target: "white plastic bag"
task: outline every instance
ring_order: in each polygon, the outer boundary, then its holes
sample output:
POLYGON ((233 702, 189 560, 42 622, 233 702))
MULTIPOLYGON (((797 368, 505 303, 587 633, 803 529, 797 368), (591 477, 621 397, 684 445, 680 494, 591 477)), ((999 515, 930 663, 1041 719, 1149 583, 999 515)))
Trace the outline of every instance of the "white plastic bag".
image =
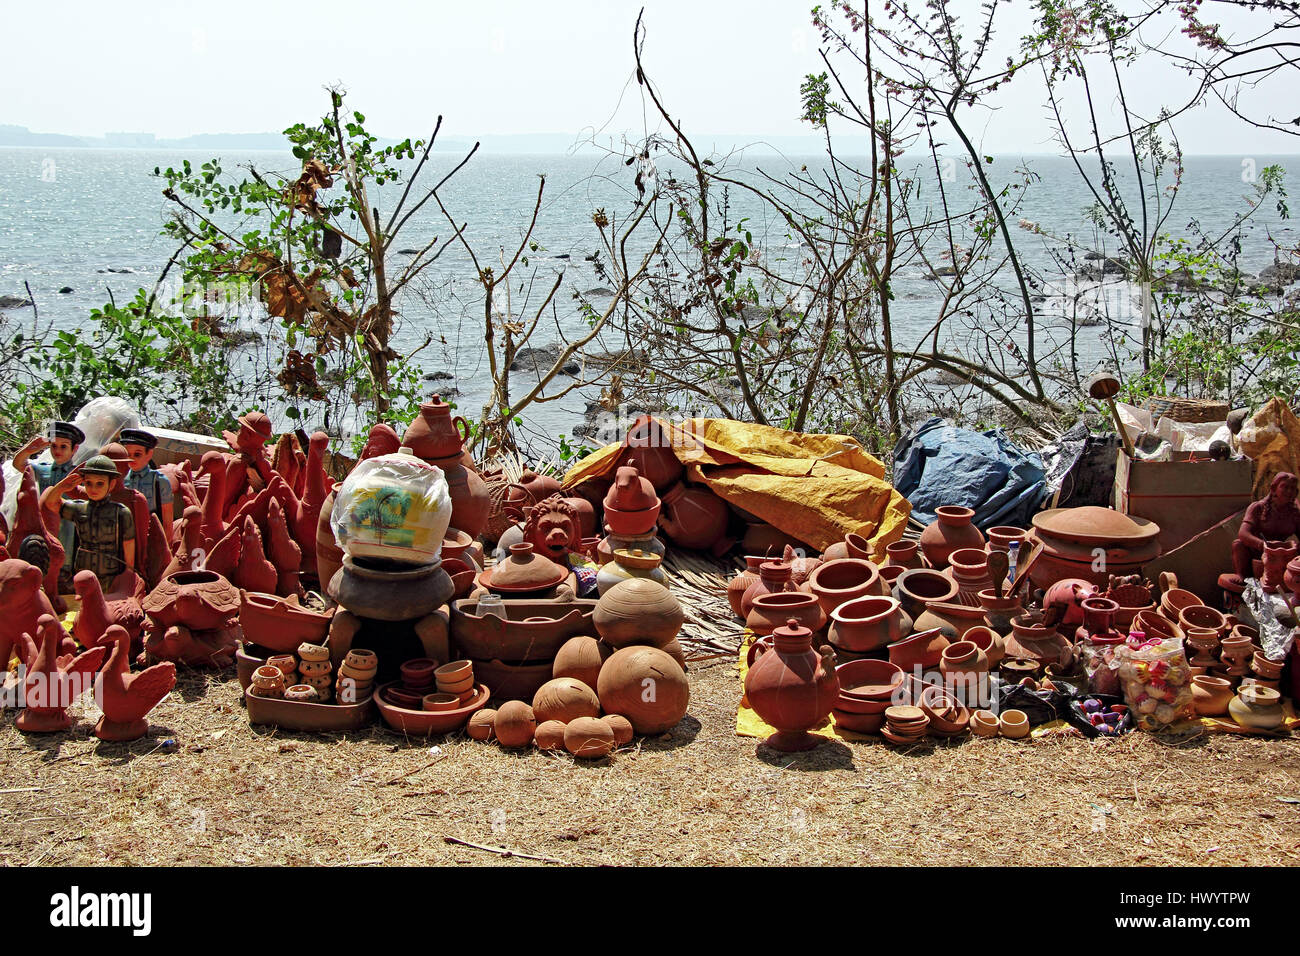
POLYGON ((414 564, 428 564, 438 560, 451 517, 451 499, 443 470, 418 458, 398 452, 360 462, 343 482, 331 512, 330 522, 339 545, 348 555, 380 558, 414 564))

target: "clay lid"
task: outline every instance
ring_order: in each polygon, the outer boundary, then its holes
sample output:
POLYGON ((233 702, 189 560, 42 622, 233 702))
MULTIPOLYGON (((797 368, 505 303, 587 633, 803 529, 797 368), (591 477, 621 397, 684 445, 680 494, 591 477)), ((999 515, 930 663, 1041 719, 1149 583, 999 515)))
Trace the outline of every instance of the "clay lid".
POLYGON ((605 507, 621 511, 645 511, 655 507, 660 503, 650 480, 641 477, 636 467, 628 465, 617 468, 615 481, 610 487, 604 500, 605 507))
POLYGON ((661 555, 640 549, 617 549, 613 553, 617 562, 625 567, 641 569, 652 569, 657 567, 661 564, 663 559, 661 555))
POLYGON ((796 618, 789 618, 785 625, 775 628, 772 633, 772 637, 790 640, 807 639, 811 638, 812 632, 809 628, 800 625, 796 618))
POLYGON ((484 573, 481 578, 482 583, 491 590, 503 592, 521 592, 538 591, 553 587, 564 581, 568 574, 567 570, 549 559, 535 553, 531 543, 521 542, 511 546, 510 557, 484 573))
POLYGON ((1237 694, 1244 702, 1249 703, 1270 706, 1279 704, 1281 700, 1281 695, 1279 691, 1259 684, 1255 683, 1241 687, 1237 694))
POLYGON ((1064 539, 1090 543, 1127 542, 1142 542, 1157 537, 1161 531, 1157 524, 1147 519, 1122 514, 1112 509, 1098 506, 1081 506, 1079 507, 1050 509, 1036 514, 1031 522, 1039 531, 1064 539))

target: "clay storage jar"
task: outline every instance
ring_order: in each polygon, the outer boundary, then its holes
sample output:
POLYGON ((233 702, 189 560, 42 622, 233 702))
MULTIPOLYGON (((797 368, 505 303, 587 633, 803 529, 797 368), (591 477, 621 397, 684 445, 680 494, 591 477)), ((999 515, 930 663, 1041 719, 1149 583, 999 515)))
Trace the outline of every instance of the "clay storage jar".
POLYGON ((955 506, 943 506, 936 509, 936 520, 926 527, 919 539, 921 548, 931 567, 938 569, 948 567, 950 553, 962 548, 984 548, 985 541, 984 536, 972 522, 974 511, 968 508, 955 506))
POLYGON ((1086 580, 1100 588, 1108 586, 1111 575, 1124 576, 1139 573, 1143 565, 1160 555, 1159 526, 1149 520, 1122 514, 1112 509, 1096 506, 1051 509, 1038 513, 1032 519, 1034 530, 1026 541, 1039 540, 1043 547, 1030 572, 1031 585, 1045 590, 1061 579, 1076 578, 1086 580), (1104 562, 1098 561, 1097 548, 1104 549, 1104 562))
POLYGON ((774 749, 784 752, 807 750, 822 742, 822 738, 811 735, 807 732, 823 723, 834 707, 840 692, 840 685, 828 651, 824 656, 812 649, 813 632, 793 619, 772 630, 773 649, 760 656, 745 677, 745 696, 754 712, 777 731, 765 741, 774 749))
POLYGON ((814 569, 808 579, 809 589, 817 598, 823 612, 829 616, 839 607, 847 602, 871 595, 883 594, 881 579, 877 568, 870 560, 847 558, 821 564, 814 569))
POLYGON ((650 645, 662 648, 676 638, 685 619, 685 613, 677 599, 668 588, 658 582, 643 578, 634 578, 616 584, 600 597, 593 612, 592 622, 606 644, 616 648, 632 645, 650 645))
POLYGON ((777 593, 797 590, 792 580, 792 564, 781 561, 766 561, 761 564, 759 570, 759 580, 750 586, 742 596, 741 605, 742 615, 748 617, 755 597, 767 593, 777 593))
POLYGON ((727 593, 727 599, 736 617, 745 617, 742 604, 742 599, 747 589, 759 580, 759 568, 768 558, 761 556, 748 556, 744 558, 747 567, 738 573, 728 584, 727 593))
POLYGON ((962 548, 954 551, 948 557, 951 577, 958 584, 958 592, 956 602, 974 607, 980 604, 978 597, 980 591, 993 588, 994 583, 988 567, 987 552, 980 548, 962 548))

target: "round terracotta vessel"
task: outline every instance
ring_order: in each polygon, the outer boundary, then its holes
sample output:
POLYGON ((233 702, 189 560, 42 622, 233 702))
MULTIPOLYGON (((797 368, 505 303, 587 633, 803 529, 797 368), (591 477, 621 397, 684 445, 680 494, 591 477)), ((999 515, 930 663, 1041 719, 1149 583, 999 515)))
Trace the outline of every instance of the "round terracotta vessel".
POLYGON ((905 671, 911 671, 918 667, 925 669, 936 668, 942 658, 943 650, 949 645, 949 641, 938 627, 926 630, 919 630, 901 641, 891 644, 888 649, 889 661, 905 671))
POLYGON ((746 619, 746 626, 756 634, 763 635, 771 633, 784 622, 794 618, 800 626, 818 632, 826 625, 826 618, 814 595, 796 591, 759 595, 752 603, 750 612, 746 619))
POLYGON ((534 552, 533 545, 527 541, 511 545, 509 558, 485 572, 479 580, 490 590, 502 593, 530 593, 544 591, 561 583, 568 575, 568 571, 553 561, 534 552))
POLYGON ((962 604, 946 602, 930 602, 922 613, 915 618, 912 626, 918 630, 937 628, 951 641, 961 640, 969 630, 984 624, 984 612, 982 608, 962 604))
POLYGON ((492 507, 491 496, 486 484, 476 471, 464 464, 460 451, 448 457, 433 457, 425 459, 443 471, 452 503, 450 526, 465 532, 472 538, 477 538, 486 529, 492 507))
POLYGON ((746 568, 738 573, 728 584, 727 593, 728 601, 735 615, 743 618, 745 614, 743 609, 742 600, 747 589, 759 580, 759 570, 761 565, 769 559, 762 556, 745 556, 746 568))
POLYGON ((1193 699, 1193 705, 1198 715, 1205 716, 1221 716, 1227 713, 1229 704, 1234 696, 1231 682, 1225 679, 1207 675, 1198 675, 1191 679, 1193 699))
POLYGON ((911 624, 897 600, 891 597, 869 596, 839 604, 830 615, 831 620, 828 637, 833 646, 857 653, 872 651, 898 641, 911 629, 911 624))
POLYGON ((662 494, 659 524, 670 541, 680 547, 697 550, 710 550, 726 533, 731 511, 726 502, 706 487, 691 486, 678 482, 662 494))
POLYGON ((626 434, 624 449, 620 451, 617 460, 617 465, 635 464, 641 475, 651 483, 657 493, 662 494, 682 479, 685 470, 673 449, 673 436, 668 435, 654 418, 643 416, 636 421, 626 434))
POLYGON ((951 577, 958 585, 957 603, 973 606, 979 606, 979 592, 986 589, 992 589, 994 584, 988 565, 988 553, 981 548, 959 548, 951 553, 948 558, 951 577))
POLYGON ((357 616, 384 621, 399 621, 422 617, 448 601, 454 591, 454 586, 439 562, 417 566, 387 562, 380 559, 355 558, 345 555, 343 566, 335 575, 329 586, 330 594, 337 602, 357 616))
POLYGON ((1277 690, 1255 684, 1241 688, 1237 695, 1228 704, 1228 713, 1240 726, 1262 730, 1275 730, 1283 724, 1285 717, 1281 702, 1281 694, 1277 690))
POLYGON ((343 551, 336 540, 331 522, 332 508, 341 486, 341 482, 335 482, 323 503, 318 518, 316 532, 316 568, 320 589, 325 592, 329 583, 342 565, 343 551))
POLYGON ((1043 666, 1069 667, 1073 661, 1073 645, 1053 627, 1047 627, 1028 615, 1023 615, 1012 620, 1012 633, 1006 640, 1006 655, 1011 658, 1032 660, 1043 666))
POLYGON ((1010 526, 995 526, 988 529, 988 551, 997 550, 1005 552, 1009 552, 1009 546, 1013 541, 1022 544, 1021 553, 1024 553, 1024 546, 1027 530, 1010 526))
POLYGON ((777 732, 765 742, 778 751, 787 752, 807 750, 822 742, 823 738, 810 735, 808 731, 820 725, 829 715, 841 690, 828 648, 820 654, 812 650, 812 632, 793 619, 772 631, 773 649, 760 657, 745 677, 745 695, 752 709, 777 732))
POLYGON ((974 511, 969 508, 954 506, 943 506, 936 509, 936 520, 926 527, 920 537, 920 547, 933 568, 940 569, 947 566, 952 552, 962 548, 983 548, 985 543, 984 535, 973 524, 974 511))
POLYGON ((1219 636, 1225 635, 1229 629, 1224 615, 1215 608, 1205 605, 1190 605, 1182 608, 1178 615, 1178 622, 1185 632, 1193 628, 1212 630, 1219 636))
POLYGON ((829 616, 844 603, 871 595, 880 595, 884 593, 881 579, 877 568, 872 562, 862 559, 848 558, 824 563, 815 568, 808 579, 809 588, 818 600, 823 612, 829 616))
POLYGON ((741 615, 747 618, 751 610, 754 599, 760 595, 771 593, 792 592, 797 590, 792 580, 792 566, 789 562, 779 561, 764 561, 759 568, 759 580, 753 583, 741 597, 741 615))
MULTIPOLYGON (((452 417, 450 405, 442 401, 436 393, 428 402, 421 404, 419 414, 406 429, 401 442, 402 446, 409 448, 414 456, 427 460, 459 457, 462 453, 464 444, 470 437, 470 426, 462 416, 452 417)), ((453 523, 455 527, 468 530, 465 526, 453 523)))
POLYGON ((675 638, 685 620, 685 613, 677 599, 668 588, 658 582, 643 578, 633 578, 615 584, 597 602, 592 618, 594 626, 605 642, 615 648, 636 644, 649 644, 661 648, 675 638))
POLYGON ((958 588, 955 582, 939 571, 927 569, 911 569, 905 571, 896 579, 893 590, 893 596, 899 600, 904 610, 914 619, 921 615, 930 602, 950 602, 955 598, 958 588))
POLYGON ((1160 555, 1159 526, 1149 520, 1122 514, 1112 509, 1096 506, 1051 509, 1038 513, 1031 519, 1035 530, 1025 539, 1041 541, 1043 548, 1030 573, 1033 587, 1046 589, 1063 578, 1080 578, 1100 587, 1107 586, 1111 575, 1122 576, 1138 573, 1145 563, 1160 555))
POLYGON ((886 545, 887 565, 907 569, 924 567, 918 541, 912 540, 903 540, 886 545))

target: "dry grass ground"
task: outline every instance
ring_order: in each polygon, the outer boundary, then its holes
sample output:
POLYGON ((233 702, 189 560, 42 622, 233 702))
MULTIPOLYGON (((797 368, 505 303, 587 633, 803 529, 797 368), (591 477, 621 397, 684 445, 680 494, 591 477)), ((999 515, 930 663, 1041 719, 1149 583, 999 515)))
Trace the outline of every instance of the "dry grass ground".
POLYGON ((153 736, 128 745, 100 743, 85 718, 68 734, 26 737, 15 730, 10 711, 0 726, 0 864, 547 864, 447 842, 451 838, 573 864, 1294 864, 1300 861, 1300 805, 1282 800, 1300 798, 1300 742, 1214 735, 1171 747, 1141 733, 1109 742, 970 740, 901 752, 882 743, 829 743, 806 755, 778 755, 733 732, 739 689, 734 661, 719 658, 694 667, 691 713, 670 736, 637 742, 609 760, 588 764, 535 752, 516 754, 462 738, 416 742, 377 728, 351 738, 284 733, 248 726, 235 679, 185 673, 175 691, 153 715, 153 736))

